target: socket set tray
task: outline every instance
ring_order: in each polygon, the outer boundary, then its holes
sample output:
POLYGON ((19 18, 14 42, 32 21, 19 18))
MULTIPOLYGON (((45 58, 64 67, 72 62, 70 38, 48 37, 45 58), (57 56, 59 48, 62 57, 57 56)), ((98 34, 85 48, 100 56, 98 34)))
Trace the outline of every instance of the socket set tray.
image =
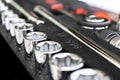
MULTIPOLYGON (((30 21, 34 26, 34 28, 38 31, 46 33, 48 37, 48 40, 51 40, 59 42, 62 45, 63 49, 61 52, 67 52, 74 53, 78 55, 83 58, 84 62, 85 60, 84 66, 80 69, 85 68, 93 68, 104 71, 106 73, 110 76, 111 80, 120 80, 120 76, 119 75, 120 71, 118 67, 111 63, 103 57, 96 52, 91 49, 87 46, 76 39, 74 38, 70 35, 45 18, 41 16, 39 16, 41 21, 42 20, 45 21, 45 24, 39 25, 39 26, 34 23, 30 21)), ((35 65, 35 61, 31 60, 30 61, 25 59, 25 53, 24 44, 20 45, 18 45, 15 38, 10 35, 9 31, 6 31, 5 27, 2 24, 2 20, 1 23, 0 32, 3 37, 10 47, 14 52, 18 58, 30 74, 33 78, 35 80, 53 80, 51 77, 49 68, 47 65, 41 72, 37 72, 35 65)), ((95 30, 88 30, 81 27, 81 25, 77 24, 74 20, 65 15, 61 14, 55 14, 53 13, 55 16, 63 21, 64 21, 64 23, 70 26, 76 30, 74 31, 76 31, 81 34, 87 37, 88 39, 102 47, 105 50, 110 52, 115 55, 115 57, 119 58, 120 56, 120 50, 117 48, 116 48, 105 41, 102 40, 95 35, 95 30)), ((27 3, 28 5, 20 3, 19 2, 21 1, 15 0, 21 5, 23 5, 32 10, 32 8, 30 8, 34 6, 32 3, 27 3)), ((10 6, 10 8, 16 12, 17 14, 21 16, 22 14, 10 6)), ((66 76, 69 77, 68 73, 67 72, 66 76)), ((63 78, 62 78, 61 80, 67 80, 63 78)), ((26 0, 25 0, 26 3, 28 1, 26 0)), ((25 17, 26 21, 28 20, 25 17)), ((110 79, 106 79, 104 80, 108 80, 110 79)), ((33 1, 31 0, 30 0, 31 2, 33 1)), ((37 2, 37 0, 35 0, 36 2, 37 2)), ((44 5, 45 4, 41 5, 44 6, 44 5)), ((38 1, 39 2, 40 2, 40 0, 38 1)), ((22 1, 24 2, 24 0, 22 1)), ((40 4, 42 4, 41 2, 40 4)), ((82 80, 81 78, 80 80, 82 80)))

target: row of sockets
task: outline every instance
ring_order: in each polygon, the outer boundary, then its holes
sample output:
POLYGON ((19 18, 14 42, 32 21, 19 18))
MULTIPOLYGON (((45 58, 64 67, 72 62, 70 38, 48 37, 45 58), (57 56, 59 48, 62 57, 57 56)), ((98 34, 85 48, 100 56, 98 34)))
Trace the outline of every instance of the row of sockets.
POLYGON ((24 44, 25 50, 27 57, 32 58, 34 60, 35 60, 36 67, 38 70, 42 70, 41 67, 42 66, 44 65, 46 61, 49 63, 50 67, 51 75, 53 79, 54 80, 58 80, 62 78, 62 72, 70 72, 72 73, 70 74, 68 79, 71 80, 110 80, 110 77, 108 76, 103 72, 99 70, 90 68, 82 68, 84 65, 84 60, 79 56, 72 53, 66 52, 62 52, 62 48, 61 44, 55 41, 48 41, 47 39, 47 35, 45 33, 36 31, 34 29, 34 25, 30 23, 25 23, 27 22, 23 19, 19 18, 20 17, 11 10, 9 10, 8 6, 6 6, 1 0, 0 5, 0 10, 2 21, 2 26, 4 26, 5 27, 7 31, 9 31, 12 37, 15 37, 16 40, 18 45, 24 44), (47 57, 48 55, 48 59, 47 57), (74 71, 72 72, 70 71, 74 71), (52 55, 53 54, 55 55, 52 55))

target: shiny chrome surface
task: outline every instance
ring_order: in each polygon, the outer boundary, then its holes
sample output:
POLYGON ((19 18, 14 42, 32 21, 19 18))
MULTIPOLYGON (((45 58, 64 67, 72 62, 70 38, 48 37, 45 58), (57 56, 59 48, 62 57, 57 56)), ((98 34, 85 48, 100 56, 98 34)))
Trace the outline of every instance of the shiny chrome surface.
POLYGON ((17 15, 14 15, 14 17, 11 17, 8 23, 8 25, 10 29, 10 33, 12 37, 15 37, 15 26, 18 24, 20 24, 26 21, 24 19, 20 19, 17 15))
POLYGON ((6 10, 2 12, 1 11, 1 15, 2 25, 5 25, 5 21, 6 23, 5 19, 7 16, 11 16, 13 13, 13 11, 11 10, 6 10))
POLYGON ((69 80, 111 80, 110 76, 109 76, 104 72, 100 70, 89 68, 85 68, 75 71, 72 73, 71 74, 69 78, 69 80))
POLYGON ((36 44, 39 42, 47 39, 47 35, 45 33, 41 32, 33 31, 35 32, 29 32, 25 34, 24 35, 24 43, 25 49, 28 55, 29 54, 33 51, 33 50, 36 44))
MULTIPOLYGON (((51 75, 53 79, 54 80, 60 80, 61 79, 63 75, 62 74, 63 71, 67 72, 72 71, 74 71, 83 67, 84 66, 84 62, 82 58, 75 54, 67 52, 62 52, 64 53, 60 53, 53 55, 49 62, 50 67, 51 75)), ((66 76, 68 76, 67 74, 66 76)))
POLYGON ((62 49, 62 48, 61 44, 55 41, 45 41, 38 43, 36 46, 36 50, 38 50, 42 53, 47 54, 53 54, 61 51, 62 49))
POLYGON ((5 26, 7 30, 11 30, 10 31, 11 37, 12 36, 16 36, 14 35, 16 34, 12 33, 13 31, 11 31, 12 30, 15 28, 13 27, 15 26, 11 25, 11 22, 16 20, 17 22, 19 19, 18 15, 14 14, 10 14, 9 16, 6 16, 5 21, 5 26))
POLYGON ((0 12, 2 12, 8 10, 8 6, 3 3, 1 4, 0 5, 0 12))
POLYGON ((75 54, 66 52, 62 52, 64 53, 60 53, 53 55, 51 59, 50 60, 50 65, 55 65, 59 67, 62 71, 71 71, 76 70, 83 67, 84 66, 84 62, 82 58, 75 54))
POLYGON ((28 23, 25 23, 22 19, 23 22, 16 24, 15 29, 15 34, 16 40, 18 44, 22 44, 24 39, 23 32, 25 33, 25 32, 29 31, 33 31, 33 25, 28 23))

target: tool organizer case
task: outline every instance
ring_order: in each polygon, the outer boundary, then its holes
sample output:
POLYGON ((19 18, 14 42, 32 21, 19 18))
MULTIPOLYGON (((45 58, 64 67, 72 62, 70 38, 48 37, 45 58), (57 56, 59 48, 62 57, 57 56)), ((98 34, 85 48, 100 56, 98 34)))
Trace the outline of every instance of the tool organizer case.
MULTIPOLYGON (((31 22, 33 24, 34 24, 35 29, 41 32, 43 32, 47 34, 49 40, 51 40, 59 42, 63 47, 63 52, 69 52, 77 54, 83 58, 85 62, 85 66, 82 68, 93 68, 101 70, 108 74, 112 79, 113 80, 120 80, 120 69, 115 66, 100 55, 94 51, 92 50, 88 47, 71 36, 55 25, 45 18, 41 16, 39 16, 41 20, 45 21, 45 24, 39 26, 31 22)), ((3 25, 1 23, 0 32, 4 39, 8 44, 14 53, 24 66, 25 68, 30 74, 34 80, 52 80, 50 74, 49 68, 47 67, 43 69, 44 70, 40 72, 42 73, 38 73, 36 70, 35 63, 34 61, 29 61, 24 58, 25 54, 24 45, 18 46, 16 43, 16 42, 15 38, 11 37, 8 31, 7 32, 3 25)), ((95 35, 95 31, 93 30, 87 30, 83 28, 73 20, 65 15, 58 13, 53 13, 57 18, 61 19, 65 23, 69 25, 73 28, 78 32, 89 38, 91 40, 96 43, 102 47, 106 50, 108 50, 112 53, 120 57, 120 50, 116 48, 108 43, 102 40, 95 35)), ((39 4, 47 8, 45 4, 44 4, 42 0, 16 0, 16 2, 17 2, 25 8, 32 11, 34 6, 39 4)), ((15 9, 9 5, 10 7, 10 9, 14 10, 17 14, 24 18, 22 14, 15 9)), ((68 75, 67 75, 68 77, 70 76, 68 75)), ((48 10, 50 11, 49 8, 48 10)))

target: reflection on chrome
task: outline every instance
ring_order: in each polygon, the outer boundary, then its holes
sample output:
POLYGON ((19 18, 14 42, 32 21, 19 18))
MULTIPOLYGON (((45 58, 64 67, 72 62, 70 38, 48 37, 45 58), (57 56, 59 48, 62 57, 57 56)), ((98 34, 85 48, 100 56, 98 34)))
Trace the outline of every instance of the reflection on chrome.
POLYGON ((43 53, 46 54, 51 54, 56 53, 62 50, 62 47, 60 43, 53 41, 43 41, 45 42, 41 42, 36 45, 36 50, 38 50, 43 53))
POLYGON ((5 11, 1 13, 1 15, 2 25, 5 25, 5 21, 6 23, 5 19, 6 17, 12 15, 13 13, 13 11, 11 10, 5 10, 5 11))
POLYGON ((84 66, 84 62, 82 58, 77 55, 72 53, 69 53, 65 52, 67 53, 63 52, 65 53, 60 53, 53 55, 49 62, 50 66, 50 70, 52 75, 52 78, 55 80, 57 79, 58 80, 60 79, 62 75, 61 72, 64 71, 68 71, 66 72, 71 71, 72 71, 82 68, 84 66), (59 75, 56 75, 57 74, 59 75))
POLYGON ((25 23, 24 21, 21 23, 16 24, 15 29, 15 34, 16 40, 18 44, 22 44, 24 39, 23 33, 26 33, 28 31, 33 31, 33 25, 28 23, 25 23))
MULTIPOLYGON (((49 59, 48 60, 51 58, 51 54, 54 54, 61 51, 62 49, 62 47, 60 43, 53 41, 45 41, 38 43, 35 48, 34 50, 35 56, 36 64, 44 64, 45 63, 47 54, 49 55, 49 59)), ((39 66, 41 65, 37 65, 35 66, 39 66)))
POLYGON ((100 70, 88 68, 84 68, 73 72, 70 76, 69 80, 111 80, 109 76, 107 74, 100 70))
POLYGON ((83 67, 84 63, 83 59, 77 55, 72 53, 66 53, 68 52, 64 53, 61 53, 53 55, 53 56, 50 61, 51 66, 52 65, 55 65, 59 67, 62 71, 72 71, 80 68, 83 67))
POLYGON ((35 45, 39 42, 47 39, 47 35, 46 34, 42 32, 36 32, 38 31, 34 32, 30 32, 26 34, 24 34, 24 43, 25 49, 27 53, 28 54, 29 54, 33 51, 34 45, 35 45))

